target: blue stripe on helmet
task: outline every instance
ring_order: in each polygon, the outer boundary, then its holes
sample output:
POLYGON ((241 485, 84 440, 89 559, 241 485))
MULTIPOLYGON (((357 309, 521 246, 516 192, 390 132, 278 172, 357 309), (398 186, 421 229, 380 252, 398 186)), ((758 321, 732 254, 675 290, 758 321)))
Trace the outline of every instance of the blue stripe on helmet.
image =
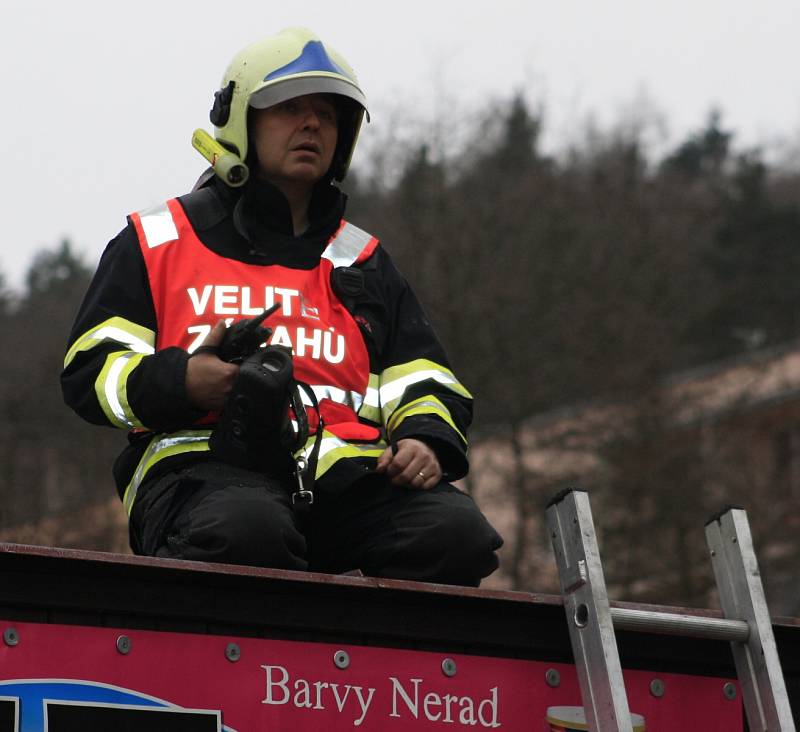
POLYGON ((264 82, 285 76, 312 71, 323 71, 336 73, 350 78, 349 74, 330 59, 321 41, 309 41, 305 46, 300 56, 286 65, 270 73, 264 78, 264 82))

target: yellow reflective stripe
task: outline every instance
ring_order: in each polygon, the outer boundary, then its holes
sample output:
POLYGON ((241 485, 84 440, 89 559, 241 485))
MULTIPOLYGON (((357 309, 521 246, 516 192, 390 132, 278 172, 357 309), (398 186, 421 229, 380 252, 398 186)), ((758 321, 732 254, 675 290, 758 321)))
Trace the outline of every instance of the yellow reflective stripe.
POLYGON ((144 426, 136 415, 128 402, 128 378, 144 357, 144 353, 132 353, 128 351, 121 353, 113 353, 109 355, 95 383, 95 393, 103 411, 110 420, 119 427, 126 427, 131 428, 144 426))
POLYGON ((142 423, 136 417, 127 401, 127 378, 131 371, 141 360, 145 356, 128 351, 109 353, 95 383, 95 391, 99 405, 110 422, 116 426, 122 428, 143 427, 142 423))
POLYGON ((434 362, 424 359, 418 359, 413 361, 386 369, 381 376, 380 399, 385 423, 388 423, 392 413, 399 403, 407 388, 422 381, 432 380, 459 395, 471 400, 471 394, 456 378, 450 370, 434 362))
POLYGON ((186 452, 203 451, 209 451, 208 441, 212 430, 186 430, 184 431, 154 436, 139 463, 130 482, 126 488, 123 498, 123 504, 128 515, 130 515, 138 490, 148 471, 157 463, 166 458, 186 452))
POLYGON ((100 344, 108 342, 114 342, 125 346, 127 350, 145 354, 153 354, 156 338, 155 332, 151 330, 120 317, 115 316, 93 327, 77 339, 69 349, 65 357, 64 367, 68 366, 78 353, 89 350, 100 344))
MULTIPOLYGON (((323 435, 320 445, 316 473, 317 480, 334 465, 339 459, 348 458, 379 457, 388 446, 385 442, 381 441, 374 443, 365 444, 349 443, 323 429, 323 435)), ((301 452, 308 460, 314 446, 315 436, 311 436, 301 452)))
POLYGON ((367 390, 361 407, 358 411, 359 417, 370 421, 377 424, 382 424, 382 414, 380 406, 379 385, 380 387, 380 376, 377 374, 370 373, 367 390))
POLYGON ((459 436, 466 445, 466 438, 456 426, 452 419, 449 411, 441 401, 435 397, 431 396, 426 396, 412 401, 397 409, 392 415, 388 423, 387 428, 390 436, 403 420, 413 415, 426 414, 432 414, 437 416, 448 424, 459 436))

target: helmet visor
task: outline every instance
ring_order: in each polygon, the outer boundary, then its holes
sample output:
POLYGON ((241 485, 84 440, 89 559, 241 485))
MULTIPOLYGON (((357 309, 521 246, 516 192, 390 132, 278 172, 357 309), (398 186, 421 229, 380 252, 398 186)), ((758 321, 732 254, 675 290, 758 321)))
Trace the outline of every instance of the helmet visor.
POLYGON ((318 93, 335 94, 347 97, 358 103, 364 110, 369 121, 369 114, 366 108, 366 99, 359 89, 352 84, 341 79, 326 77, 315 76, 311 77, 288 79, 277 82, 261 88, 252 93, 249 99, 249 106, 258 109, 264 109, 296 97, 318 93))

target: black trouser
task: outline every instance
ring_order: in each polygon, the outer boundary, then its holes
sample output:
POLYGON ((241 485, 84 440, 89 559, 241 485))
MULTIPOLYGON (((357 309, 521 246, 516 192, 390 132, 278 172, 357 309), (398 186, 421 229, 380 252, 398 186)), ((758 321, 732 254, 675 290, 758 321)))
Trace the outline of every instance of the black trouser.
POLYGON ((253 472, 210 460, 170 473, 141 486, 131 516, 131 546, 137 554, 298 570, 338 573, 358 569, 371 576, 475 586, 499 566, 495 553, 503 542, 469 496, 445 482, 428 491, 394 486, 382 475, 369 475, 335 496, 318 489, 310 512, 298 515, 291 506, 291 485, 253 472))

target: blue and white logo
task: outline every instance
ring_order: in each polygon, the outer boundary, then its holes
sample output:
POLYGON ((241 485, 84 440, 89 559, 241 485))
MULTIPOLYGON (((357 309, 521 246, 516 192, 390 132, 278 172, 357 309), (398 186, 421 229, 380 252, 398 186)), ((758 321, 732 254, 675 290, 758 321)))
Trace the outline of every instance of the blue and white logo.
MULTIPOLYGON (((180 729, 222 732, 237 732, 231 728, 222 725, 220 710, 187 709, 158 698, 120 687, 88 681, 63 679, 19 679, 0 682, 0 707, 2 711, 1 732, 59 732, 59 726, 65 731, 79 728, 80 720, 95 714, 113 714, 118 721, 128 717, 140 717, 143 710, 163 712, 153 716, 152 720, 163 724, 163 729, 175 728, 168 719, 176 720, 175 715, 181 715, 180 729), (12 718, 16 721, 13 727, 7 726, 12 718)), ((126 728, 123 724, 116 728, 126 728)))

